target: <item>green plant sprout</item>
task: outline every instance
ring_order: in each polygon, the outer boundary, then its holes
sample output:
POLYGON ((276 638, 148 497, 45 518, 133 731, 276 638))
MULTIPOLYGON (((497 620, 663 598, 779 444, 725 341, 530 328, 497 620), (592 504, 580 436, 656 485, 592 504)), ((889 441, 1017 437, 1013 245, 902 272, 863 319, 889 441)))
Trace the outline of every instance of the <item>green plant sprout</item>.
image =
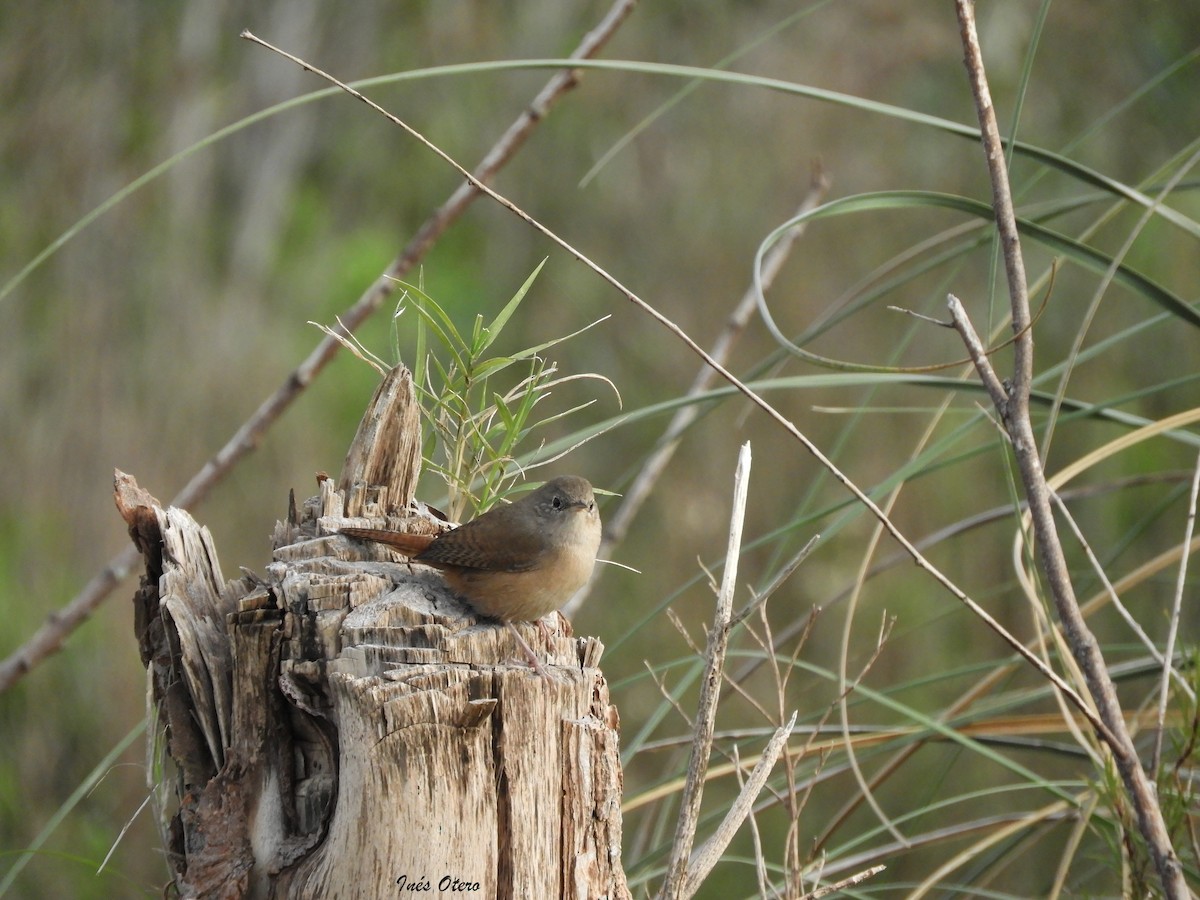
MULTIPOLYGON (((468 336, 457 328, 445 308, 425 292, 422 283, 396 282, 403 291, 393 314, 392 338, 394 359, 401 360, 398 319, 407 308, 417 313, 413 380, 423 419, 423 461, 425 469, 439 475, 447 485, 449 497, 446 512, 452 521, 461 521, 468 510, 478 515, 515 490, 515 482, 530 470, 554 462, 603 431, 597 431, 570 442, 566 449, 546 455, 544 440, 531 449, 523 449, 533 434, 594 404, 594 399, 537 419, 533 414, 536 407, 549 397, 556 387, 575 380, 595 379, 610 387, 621 405, 620 393, 609 378, 593 373, 560 376, 557 365, 542 354, 546 350, 567 341, 605 320, 606 316, 570 334, 506 355, 488 355, 544 266, 544 259, 489 323, 478 313, 468 336), (511 368, 518 372, 513 382, 511 368)), ((356 355, 383 373, 389 366, 355 340, 325 326, 317 326, 341 342, 356 355)))

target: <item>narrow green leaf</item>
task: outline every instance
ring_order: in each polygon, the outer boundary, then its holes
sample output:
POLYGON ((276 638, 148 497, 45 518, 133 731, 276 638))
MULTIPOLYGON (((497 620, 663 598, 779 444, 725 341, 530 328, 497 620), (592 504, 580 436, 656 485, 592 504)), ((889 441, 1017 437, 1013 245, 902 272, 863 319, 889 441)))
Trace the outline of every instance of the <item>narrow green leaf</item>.
POLYGON ((520 304, 547 261, 548 257, 542 260, 517 291, 487 327, 486 332, 487 338, 485 343, 479 348, 479 352, 486 350, 499 335, 520 304))
POLYGON ((472 368, 482 351, 492 342, 483 325, 483 318, 481 314, 476 314, 473 322, 471 340, 468 352, 468 358, 472 361, 472 368))
POLYGON ((505 428, 511 432, 516 430, 515 425, 515 420, 506 403, 503 397, 494 393, 493 395, 495 407, 504 424, 505 428))

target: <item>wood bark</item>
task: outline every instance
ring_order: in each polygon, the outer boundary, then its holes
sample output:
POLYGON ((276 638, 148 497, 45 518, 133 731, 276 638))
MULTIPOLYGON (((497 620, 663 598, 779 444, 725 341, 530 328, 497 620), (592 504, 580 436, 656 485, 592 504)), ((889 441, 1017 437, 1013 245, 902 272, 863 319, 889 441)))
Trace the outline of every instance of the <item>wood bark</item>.
POLYGON ((566 620, 555 614, 544 639, 534 626, 522 625, 552 678, 531 671, 507 628, 473 615, 432 570, 400 562, 387 548, 355 542, 336 533, 344 524, 432 532, 445 526, 415 511, 411 501, 419 465, 419 426, 410 377, 400 366, 385 379, 367 411, 338 482, 321 476, 318 493, 275 526, 273 558, 263 573, 225 582, 211 535, 183 510, 163 507, 128 475, 116 473, 116 501, 147 567, 134 601, 135 627, 157 717, 150 741, 166 751, 173 804, 163 827, 177 890, 182 897, 337 898, 423 896, 628 898, 620 861, 622 777, 618 751, 618 720, 598 664, 603 646, 594 637, 573 638, 566 620))

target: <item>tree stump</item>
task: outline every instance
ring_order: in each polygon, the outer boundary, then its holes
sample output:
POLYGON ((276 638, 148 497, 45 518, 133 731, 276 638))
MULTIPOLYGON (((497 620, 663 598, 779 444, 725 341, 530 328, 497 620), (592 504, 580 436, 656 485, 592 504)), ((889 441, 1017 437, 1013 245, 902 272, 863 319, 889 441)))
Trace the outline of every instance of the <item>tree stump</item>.
POLYGON ((365 416, 337 483, 321 477, 318 494, 275 526, 273 559, 263 574, 224 581, 211 535, 182 509, 164 508, 128 475, 116 473, 116 502, 147 565, 135 602, 135 629, 151 681, 156 722, 149 739, 176 763, 170 786, 176 806, 163 830, 177 888, 183 897, 353 898, 427 896, 628 898, 620 860, 621 792, 617 715, 598 664, 603 645, 593 637, 574 638, 558 614, 544 643, 534 626, 524 625, 552 679, 530 671, 508 629, 473 614, 432 570, 401 562, 384 546, 355 542, 335 532, 348 525, 431 532, 445 527, 413 509, 412 495, 420 460, 419 420, 409 373, 399 366, 385 378, 365 416))

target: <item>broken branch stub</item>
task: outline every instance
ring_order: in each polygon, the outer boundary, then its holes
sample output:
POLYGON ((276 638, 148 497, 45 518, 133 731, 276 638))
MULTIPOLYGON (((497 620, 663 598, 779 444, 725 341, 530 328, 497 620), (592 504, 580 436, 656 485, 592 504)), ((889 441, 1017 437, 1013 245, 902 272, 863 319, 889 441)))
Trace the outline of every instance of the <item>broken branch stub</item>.
POLYGON ((347 453, 338 485, 345 498, 345 515, 352 516, 390 514, 407 509, 413 499, 421 464, 421 432, 420 409, 415 397, 411 372, 404 365, 397 365, 386 374, 374 393, 347 453))
POLYGON ((116 473, 116 502, 147 564, 135 600, 135 625, 143 660, 150 670, 158 736, 164 733, 174 802, 163 831, 181 897, 389 897, 405 887, 484 896, 629 897, 620 861, 621 789, 617 715, 598 664, 603 646, 594 637, 573 638, 565 619, 555 614, 543 642, 533 625, 519 624, 553 677, 541 678, 529 669, 508 629, 474 615, 431 569, 399 561, 389 549, 336 534, 348 525, 431 532, 443 527, 408 510, 420 447, 419 433, 398 434, 399 423, 417 428, 410 377, 394 371, 376 393, 339 480, 320 479, 319 492, 275 528, 273 558, 262 575, 224 581, 211 535, 182 509, 164 509, 128 475, 116 473), (394 447, 357 446, 384 440, 394 447))

